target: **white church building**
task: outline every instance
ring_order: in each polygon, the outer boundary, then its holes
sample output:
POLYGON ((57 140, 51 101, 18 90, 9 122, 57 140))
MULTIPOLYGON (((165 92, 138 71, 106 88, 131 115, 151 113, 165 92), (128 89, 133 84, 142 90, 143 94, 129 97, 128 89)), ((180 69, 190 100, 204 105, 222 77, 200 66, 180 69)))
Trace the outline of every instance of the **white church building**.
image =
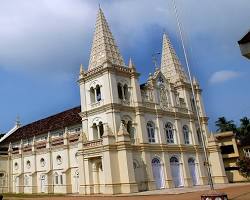
POLYGON ((146 83, 139 85, 139 74, 131 59, 128 64, 125 64, 113 37, 107 22, 101 9, 99 9, 97 18, 88 69, 84 70, 81 64, 79 77, 80 99, 81 105, 76 107, 23 126, 18 123, 0 141, 0 192, 25 193, 66 193, 93 194, 110 194, 129 193, 167 188, 182 187, 189 187, 208 184, 208 179, 201 139, 202 135, 204 136, 214 183, 227 183, 220 149, 216 140, 209 132, 207 124, 208 120, 204 108, 199 84, 194 78, 193 82, 195 89, 196 99, 192 98, 190 82, 175 52, 167 35, 163 33, 161 66, 150 74, 146 83), (203 130, 199 130, 197 118, 194 111, 194 100, 197 104, 203 130))

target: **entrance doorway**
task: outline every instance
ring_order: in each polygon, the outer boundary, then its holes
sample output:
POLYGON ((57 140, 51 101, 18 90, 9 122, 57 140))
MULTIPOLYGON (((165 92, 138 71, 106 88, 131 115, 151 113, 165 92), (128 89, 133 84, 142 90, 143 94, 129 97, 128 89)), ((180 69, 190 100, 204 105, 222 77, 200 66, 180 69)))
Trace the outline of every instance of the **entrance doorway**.
POLYGON ((79 193, 79 172, 80 171, 76 170, 74 176, 74 193, 79 193))
POLYGON ((175 187, 179 187, 183 186, 181 175, 180 166, 179 160, 175 157, 174 156, 170 158, 170 163, 171 171, 173 182, 175 187))
POLYGON ((41 175, 41 193, 45 193, 45 188, 46 180, 46 176, 45 175, 41 175))
POLYGON ((197 172, 196 166, 195 164, 195 160, 193 158, 189 158, 188 161, 189 169, 193 184, 194 185, 198 185, 197 172))
POLYGON ((154 158, 152 161, 152 166, 153 176, 155 180, 156 185, 156 189, 160 189, 164 188, 164 178, 162 166, 159 159, 158 158, 154 158))

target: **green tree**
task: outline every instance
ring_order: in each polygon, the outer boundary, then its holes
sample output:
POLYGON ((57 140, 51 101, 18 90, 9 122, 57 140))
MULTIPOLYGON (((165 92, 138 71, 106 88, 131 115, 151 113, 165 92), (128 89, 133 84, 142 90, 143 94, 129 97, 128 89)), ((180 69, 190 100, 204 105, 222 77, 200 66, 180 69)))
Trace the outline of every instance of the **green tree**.
POLYGON ((217 131, 219 132, 232 131, 236 132, 236 125, 235 125, 233 120, 229 120, 229 121, 225 119, 227 118, 223 117, 219 117, 217 121, 215 123, 218 128, 217 131))
POLYGON ((250 158, 246 157, 245 157, 241 159, 240 158, 237 162, 237 166, 239 167, 239 172, 242 176, 246 178, 250 178, 250 158))
POLYGON ((238 129, 237 130, 237 138, 240 139, 242 145, 250 145, 250 119, 246 117, 244 117, 240 119, 240 125, 238 129))

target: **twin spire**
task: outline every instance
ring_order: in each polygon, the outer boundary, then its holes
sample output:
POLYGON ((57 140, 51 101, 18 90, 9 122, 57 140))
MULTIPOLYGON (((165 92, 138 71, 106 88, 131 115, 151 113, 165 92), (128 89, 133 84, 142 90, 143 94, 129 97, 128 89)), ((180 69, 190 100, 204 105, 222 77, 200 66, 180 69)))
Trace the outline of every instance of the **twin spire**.
MULTIPOLYGON (((125 66, 125 64, 117 46, 104 15, 104 13, 99 6, 95 28, 94 36, 92 46, 89 63, 88 70, 90 70, 102 65, 104 62, 108 61, 114 65, 125 66)), ((175 52, 167 35, 164 32, 163 39, 162 49, 161 66, 161 71, 166 78, 170 80, 170 82, 174 83, 179 80, 187 81, 186 74, 175 52)), ((129 62, 129 67, 133 67, 132 61, 129 62)))
POLYGON ((96 22, 94 36, 92 46, 89 63, 88 70, 90 70, 97 67, 101 65, 105 62, 108 61, 115 65, 125 66, 123 59, 116 44, 107 22, 103 13, 103 12, 99 6, 99 9, 96 22))
POLYGON ((166 78, 170 80, 171 83, 174 83, 178 81, 179 80, 187 81, 187 77, 183 67, 182 66, 178 57, 170 41, 170 40, 166 34, 165 32, 163 35, 162 51, 161 64, 161 71, 166 78))

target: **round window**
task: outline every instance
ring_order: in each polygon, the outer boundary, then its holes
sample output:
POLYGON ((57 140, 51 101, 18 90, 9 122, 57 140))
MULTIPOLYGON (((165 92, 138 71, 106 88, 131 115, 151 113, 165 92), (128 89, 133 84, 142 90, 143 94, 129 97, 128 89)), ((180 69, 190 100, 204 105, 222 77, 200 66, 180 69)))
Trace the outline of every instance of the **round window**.
POLYGON ((46 159, 42 158, 41 157, 40 162, 41 167, 44 167, 45 165, 45 160, 46 159))
POLYGON ((56 159, 58 165, 60 165, 62 163, 62 159, 60 155, 58 155, 56 159))
POLYGON ((15 162, 14 167, 17 171, 18 168, 18 164, 19 163, 15 162))
POLYGON ((26 163, 26 167, 29 169, 31 166, 31 162, 28 160, 26 163))

